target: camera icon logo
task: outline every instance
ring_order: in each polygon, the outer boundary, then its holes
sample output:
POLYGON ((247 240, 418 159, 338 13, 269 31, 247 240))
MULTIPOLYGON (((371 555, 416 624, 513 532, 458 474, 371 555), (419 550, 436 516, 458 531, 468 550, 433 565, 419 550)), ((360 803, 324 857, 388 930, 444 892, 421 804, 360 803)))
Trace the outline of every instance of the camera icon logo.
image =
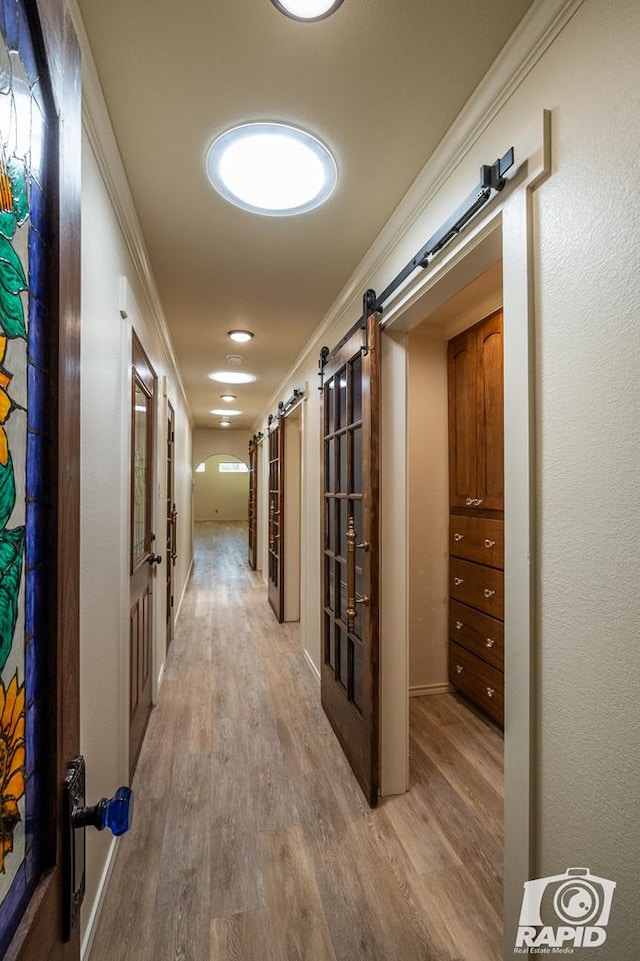
POLYGON ((556 948, 568 945, 587 947, 600 946, 606 939, 606 934, 616 882, 592 875, 588 868, 568 868, 564 874, 532 880, 525 883, 516 946, 521 947, 543 947, 556 948))

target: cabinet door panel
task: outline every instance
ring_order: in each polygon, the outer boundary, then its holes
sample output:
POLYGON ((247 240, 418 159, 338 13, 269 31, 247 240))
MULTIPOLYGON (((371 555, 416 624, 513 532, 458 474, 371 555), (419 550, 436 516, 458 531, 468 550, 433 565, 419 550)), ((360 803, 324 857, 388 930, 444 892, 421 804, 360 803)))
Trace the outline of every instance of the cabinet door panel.
POLYGON ((476 496, 477 443, 476 361, 474 348, 475 332, 472 328, 449 342, 448 353, 449 415, 450 504, 453 508, 469 506, 469 501, 476 496))
POLYGON ((504 417, 503 396, 503 354, 502 313, 497 313, 482 323, 477 330, 477 424, 478 428, 477 445, 478 458, 477 463, 476 497, 483 509, 503 510, 504 503, 503 428, 504 417))

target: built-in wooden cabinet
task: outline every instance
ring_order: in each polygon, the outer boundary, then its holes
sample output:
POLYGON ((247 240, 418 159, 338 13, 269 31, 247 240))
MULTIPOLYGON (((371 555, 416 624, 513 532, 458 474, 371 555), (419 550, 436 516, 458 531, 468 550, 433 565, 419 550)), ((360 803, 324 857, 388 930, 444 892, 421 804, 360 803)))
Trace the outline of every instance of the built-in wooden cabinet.
POLYGON ((452 684, 477 706, 502 726, 504 713, 504 560, 503 369, 502 312, 497 312, 451 340, 448 349, 450 499, 449 588, 449 677, 452 684))

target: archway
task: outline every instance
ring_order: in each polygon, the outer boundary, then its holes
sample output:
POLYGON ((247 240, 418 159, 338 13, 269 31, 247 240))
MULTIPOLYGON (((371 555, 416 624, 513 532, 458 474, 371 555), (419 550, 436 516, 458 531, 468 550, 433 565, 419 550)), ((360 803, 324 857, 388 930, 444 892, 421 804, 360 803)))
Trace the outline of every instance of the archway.
POLYGON ((196 466, 194 474, 194 518, 195 522, 212 521, 246 521, 248 514, 248 500, 249 478, 248 468, 245 462, 234 455, 224 454, 213 454, 196 466))

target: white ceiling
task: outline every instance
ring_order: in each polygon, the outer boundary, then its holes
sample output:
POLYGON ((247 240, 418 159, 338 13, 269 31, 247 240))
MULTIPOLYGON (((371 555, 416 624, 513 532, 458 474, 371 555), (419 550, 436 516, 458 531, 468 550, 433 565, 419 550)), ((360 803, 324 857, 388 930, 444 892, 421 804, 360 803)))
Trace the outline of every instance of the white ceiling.
POLYGON ((248 429, 348 279, 353 270, 532 2, 519 0, 346 0, 333 16, 318 23, 300 23, 285 17, 267 0, 78 0, 130 185, 197 427, 216 427, 219 419, 209 413, 224 391, 206 376, 225 366, 226 353, 242 353, 245 368, 258 375, 257 384, 233 389, 244 416, 234 419, 233 427, 248 429), (334 152, 339 168, 338 188, 325 206, 296 218, 254 216, 226 203, 210 188, 203 165, 208 146, 221 131, 240 122, 264 119, 295 123, 319 137, 334 152), (231 344, 225 333, 235 327, 249 328, 257 335, 250 345, 231 344))

